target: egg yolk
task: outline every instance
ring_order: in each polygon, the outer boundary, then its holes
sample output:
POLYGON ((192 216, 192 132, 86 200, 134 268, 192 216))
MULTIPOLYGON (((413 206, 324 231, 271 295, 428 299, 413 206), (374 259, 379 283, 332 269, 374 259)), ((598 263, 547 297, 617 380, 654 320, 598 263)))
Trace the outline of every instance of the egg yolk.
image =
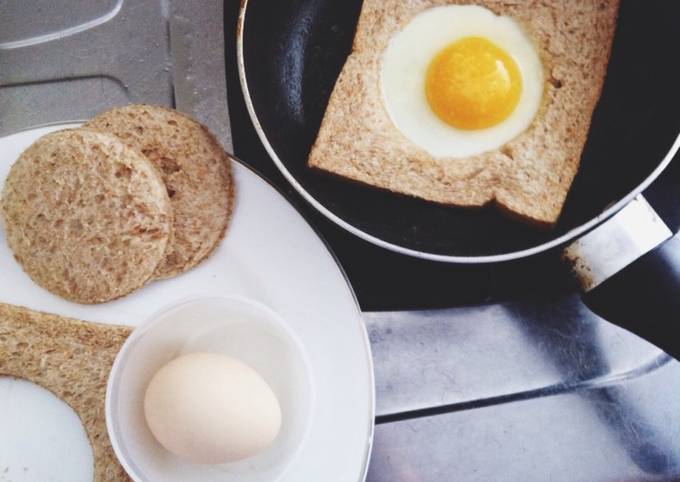
POLYGON ((451 44, 438 53, 431 62, 426 73, 425 89, 428 103, 437 116, 451 126, 466 130, 484 129, 496 125, 508 117, 518 104, 522 88, 522 78, 517 65, 511 56, 487 39, 479 37, 465 37, 451 44))

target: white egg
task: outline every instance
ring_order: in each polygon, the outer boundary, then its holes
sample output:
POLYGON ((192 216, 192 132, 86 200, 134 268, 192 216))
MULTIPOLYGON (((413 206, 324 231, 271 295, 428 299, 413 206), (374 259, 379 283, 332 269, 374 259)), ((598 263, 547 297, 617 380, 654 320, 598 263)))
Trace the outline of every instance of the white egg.
POLYGON ((211 464, 230 462, 253 456, 273 443, 281 427, 281 412, 278 400, 269 386, 255 370, 238 360, 224 355, 211 353, 193 353, 176 358, 165 365, 154 375, 145 393, 144 410, 148 425, 155 438, 169 451, 194 463, 211 464))
POLYGON ((498 16, 483 7, 450 5, 428 9, 418 14, 392 39, 384 54, 381 69, 381 84, 384 102, 392 121, 405 137, 435 158, 457 158, 466 157, 497 149, 527 129, 540 107, 544 83, 543 71, 539 56, 531 41, 516 22, 508 17, 498 16), (521 75, 521 92, 514 110, 503 120, 493 126, 480 129, 459 129, 442 120, 430 107, 425 90, 426 75, 432 60, 444 49, 453 43, 467 37, 481 37, 491 42, 508 54, 515 62, 521 75))

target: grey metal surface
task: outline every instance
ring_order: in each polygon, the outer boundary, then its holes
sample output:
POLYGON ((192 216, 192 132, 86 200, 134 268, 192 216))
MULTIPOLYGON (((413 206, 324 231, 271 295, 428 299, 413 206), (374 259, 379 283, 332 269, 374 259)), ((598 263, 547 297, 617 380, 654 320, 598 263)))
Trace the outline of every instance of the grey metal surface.
POLYGON ((679 363, 665 363, 658 367, 650 367, 646 375, 633 378, 624 383, 582 389, 549 397, 543 397, 391 423, 379 424, 376 428, 372 463, 368 477, 369 482, 446 482, 450 481, 509 482, 631 482, 680 480, 680 411, 678 407, 678 384, 680 369, 679 363))
POLYGON ((63 121, 86 119, 107 108, 134 102, 141 102, 172 106, 194 116, 213 130, 228 151, 232 149, 224 72, 223 2, 215 0, 196 2, 191 1, 107 0, 13 0, 0 2, 0 135, 27 127, 63 121))
POLYGON ((379 418, 440 407, 470 403, 493 403, 495 399, 541 396, 546 393, 570 390, 586 382, 613 383, 636 373, 638 369, 668 358, 662 351, 631 333, 606 322, 590 312, 575 294, 557 299, 428 311, 365 313, 375 361, 377 414, 379 418))
POLYGON ((185 0, 170 2, 169 30, 175 100, 175 107, 182 112, 189 113, 209 127, 221 141, 227 151, 232 152, 233 148, 228 112, 224 52, 223 6, 222 1, 211 0, 199 2, 185 0))
POLYGON ((557 299, 416 312, 365 313, 375 359, 377 402, 377 420, 372 461, 368 476, 369 482, 511 481, 542 482, 669 481, 680 480, 680 363, 642 339, 603 320, 587 310, 576 293, 557 299))
POLYGON ((110 106, 142 101, 166 105, 172 104, 172 84, 167 67, 170 63, 166 26, 161 3, 137 0, 115 2, 100 2, 100 8, 94 10, 89 1, 69 2, 65 0, 55 1, 25 2, 17 0, 0 4, 1 31, 5 31, 5 22, 13 25, 0 44, 0 132, 9 132, 28 126, 68 120, 79 120, 89 117, 110 106), (85 5, 85 11, 89 12, 90 22, 78 15, 73 15, 80 5, 85 5), (35 24, 45 22, 48 16, 50 22, 39 29, 35 24))
MULTIPOLYGON (((672 480, 680 476, 680 413, 677 395, 680 391, 680 365, 644 341, 591 315, 575 294, 558 299, 420 312, 366 313, 375 358, 378 415, 374 454, 369 474, 369 481, 539 481, 672 480)), ((105 108, 134 101, 172 105, 197 117, 215 131, 227 149, 231 148, 225 81, 221 0, 190 1, 140 0, 0 0, 0 135, 49 122, 84 119, 105 108)))
POLYGON ((29 2, 22 0, 5 0, 2 4, 2 28, 0 32, 0 47, 17 47, 46 42, 73 30, 77 30, 101 23, 116 14, 122 4, 122 0, 93 0, 86 2, 57 2, 50 0, 33 0, 29 2), (65 30, 65 19, 69 19, 69 30, 65 30))

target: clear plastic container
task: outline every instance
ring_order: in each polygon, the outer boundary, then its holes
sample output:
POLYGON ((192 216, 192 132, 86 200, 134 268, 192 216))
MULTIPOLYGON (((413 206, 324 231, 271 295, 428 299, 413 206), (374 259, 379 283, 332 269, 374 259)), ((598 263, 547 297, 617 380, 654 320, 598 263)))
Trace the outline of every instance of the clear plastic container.
POLYGON ((177 302, 154 315, 133 332, 123 346, 113 365, 108 383, 106 401, 106 418, 108 431, 114 451, 131 478, 137 482, 176 481, 199 480, 203 482, 272 482, 280 479, 303 443, 313 416, 314 397, 307 358, 300 342, 281 317, 265 305, 242 297, 228 297, 191 299, 177 302), (225 354, 241 360, 255 369, 271 387, 278 398, 282 412, 282 427, 273 445, 253 457, 238 462, 216 465, 199 465, 184 461, 166 450, 155 440, 146 423, 143 411, 143 400, 146 387, 157 370, 175 357, 194 352, 209 352, 225 354))

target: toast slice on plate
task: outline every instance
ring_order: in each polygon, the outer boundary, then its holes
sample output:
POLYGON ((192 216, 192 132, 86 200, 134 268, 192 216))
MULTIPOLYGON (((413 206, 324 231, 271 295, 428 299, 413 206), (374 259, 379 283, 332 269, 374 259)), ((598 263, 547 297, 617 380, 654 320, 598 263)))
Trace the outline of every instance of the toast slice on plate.
POLYGON ((124 326, 97 324, 34 311, 18 306, 0 303, 0 375, 26 379, 48 390, 68 404, 80 418, 92 447, 94 462, 94 482, 125 482, 130 480, 122 467, 118 462, 108 437, 105 418, 105 397, 109 372, 116 356, 132 329, 124 326))

